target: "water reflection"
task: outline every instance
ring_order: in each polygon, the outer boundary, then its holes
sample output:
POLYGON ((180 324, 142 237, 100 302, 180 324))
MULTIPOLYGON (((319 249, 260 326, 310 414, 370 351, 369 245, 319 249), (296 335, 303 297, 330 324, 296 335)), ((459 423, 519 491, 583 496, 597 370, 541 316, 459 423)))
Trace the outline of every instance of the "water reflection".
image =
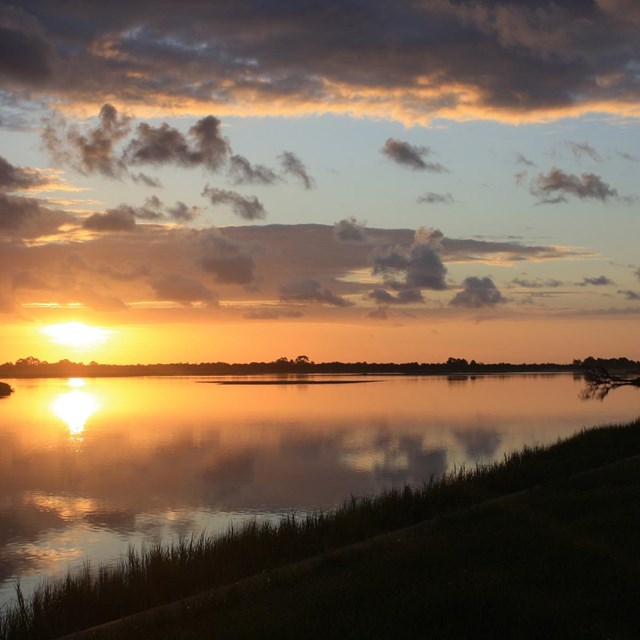
POLYGON ((67 386, 72 387, 71 391, 58 395, 50 405, 51 411, 67 425, 72 439, 80 439, 88 419, 99 410, 100 406, 97 396, 90 392, 81 389, 87 384, 82 378, 70 378, 67 386))
POLYGON ((13 580, 19 576, 25 591, 47 574, 65 573, 67 563, 78 565, 88 556, 94 565, 113 559, 132 544, 207 531, 225 530, 231 520, 331 508, 352 495, 369 495, 391 485, 418 484, 455 466, 491 461, 525 444, 552 442, 585 426, 633 419, 637 414, 637 394, 622 389, 603 404, 585 406, 577 397, 583 381, 567 377, 478 377, 467 382, 442 378, 382 378, 376 385, 232 385, 199 384, 187 378, 11 380, 16 392, 9 403, 3 403, 0 424, 0 604, 13 596, 13 580))

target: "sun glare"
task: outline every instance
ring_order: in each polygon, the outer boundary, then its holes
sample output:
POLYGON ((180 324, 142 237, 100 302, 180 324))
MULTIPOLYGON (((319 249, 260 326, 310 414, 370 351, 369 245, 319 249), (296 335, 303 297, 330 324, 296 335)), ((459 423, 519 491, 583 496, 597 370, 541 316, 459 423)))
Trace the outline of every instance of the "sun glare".
POLYGON ((51 406, 52 412, 64 422, 65 422, 72 437, 76 437, 81 435, 90 416, 94 414, 99 408, 98 400, 94 394, 74 388, 73 390, 57 396, 51 406))
POLYGON ((68 322, 66 323, 50 325, 42 329, 43 333, 54 342, 66 346, 77 348, 85 348, 98 346, 106 342, 111 335, 111 331, 103 328, 90 326, 81 322, 68 322))

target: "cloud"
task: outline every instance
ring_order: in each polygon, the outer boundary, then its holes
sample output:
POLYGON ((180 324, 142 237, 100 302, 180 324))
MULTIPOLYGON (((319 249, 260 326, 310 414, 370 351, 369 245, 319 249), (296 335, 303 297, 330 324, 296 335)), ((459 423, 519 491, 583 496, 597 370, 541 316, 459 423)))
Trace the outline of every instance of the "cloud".
POLYGON ((134 231, 136 227, 136 218, 135 213, 127 205, 121 207, 112 209, 104 213, 96 213, 89 216, 83 223, 84 228, 91 231, 102 232, 125 232, 134 231))
POLYGON ((240 245, 213 231, 205 231, 200 240, 201 255, 198 264, 207 272, 213 274, 216 278, 217 282, 229 284, 238 284, 247 285, 254 280, 255 263, 252 257, 243 253, 240 245))
POLYGON ((54 53, 46 38, 44 31, 36 19, 25 11, 15 6, 2 6, 0 10, 0 76, 11 81, 20 81, 28 85, 40 85, 51 76, 51 61, 54 53))
POLYGON ((279 157, 284 174, 289 174, 300 181, 306 190, 312 189, 315 183, 313 179, 309 174, 303 162, 292 152, 284 151, 279 157))
POLYGON ((303 313, 295 310, 275 309, 258 309, 258 310, 247 312, 242 316, 247 319, 262 320, 292 319, 304 317, 303 313))
POLYGON ((574 156, 579 159, 580 158, 586 156, 590 158, 596 162, 601 162, 602 158, 594 148, 587 143, 579 143, 568 141, 564 142, 568 148, 571 150, 574 156))
POLYGON ((522 165, 527 167, 531 167, 535 166, 535 163, 527 158, 521 153, 517 153, 516 156, 516 164, 522 165))
POLYGON ((412 289, 400 289, 395 296, 383 289, 377 288, 369 292, 368 297, 372 300, 381 305, 398 304, 412 304, 424 302, 424 298, 420 290, 416 288, 412 289))
POLYGON ((151 196, 145 200, 144 205, 138 207, 125 204, 121 204, 102 213, 91 214, 84 222, 84 228, 94 231, 103 231, 107 232, 118 231, 132 231, 136 226, 138 220, 159 223, 168 219, 181 223, 191 222, 200 212, 200 208, 195 206, 189 207, 179 200, 173 207, 168 207, 156 196, 151 196))
POLYGON ((214 172, 219 170, 226 162, 230 151, 230 144, 220 133, 221 121, 213 116, 206 116, 195 123, 189 130, 190 140, 177 129, 164 122, 158 128, 142 122, 137 126, 134 138, 127 144, 123 156, 128 164, 175 165, 185 167, 201 166, 214 172))
POLYGON ((430 155, 431 151, 429 147, 417 146, 391 138, 386 140, 381 152, 392 160, 401 165, 406 166, 415 170, 426 171, 440 173, 448 170, 440 164, 424 160, 424 157, 430 155))
POLYGON ((365 226, 367 224, 358 222, 354 216, 335 222, 333 229, 334 238, 339 242, 346 243, 365 243, 367 240, 365 226))
POLYGON ((7 191, 29 190, 44 186, 50 183, 50 178, 45 171, 24 167, 16 167, 0 155, 0 191, 7 191))
POLYGON ((383 306, 381 306, 376 309, 369 311, 366 315, 370 318, 377 320, 388 320, 389 316, 387 308, 383 306))
POLYGON ((637 292, 632 290, 618 290, 618 294, 623 294, 626 298, 628 300, 636 301, 640 301, 640 293, 637 292))
POLYGON ((610 0, 595 2, 471 2, 398 0, 392 3, 329 3, 307 3, 291 11, 274 2, 203 3, 199 0, 164 1, 160 10, 152 3, 110 3, 108 9, 95 3, 56 3, 54 11, 44 11, 42 3, 24 3, 25 10, 3 9, 0 70, 15 92, 28 88, 61 101, 89 104, 113 95, 133 107, 158 108, 170 105, 175 113, 201 113, 212 105, 218 112, 245 116, 321 114, 325 113, 394 118, 407 123, 427 123, 437 117, 466 120, 477 117, 516 121, 566 117, 594 111, 632 115, 638 113, 637 59, 639 26, 635 3, 610 0))
POLYGON ((503 296, 490 277, 467 277, 463 283, 463 290, 459 292, 450 300, 449 304, 454 306, 474 308, 491 307, 501 304, 506 303, 507 299, 503 296))
POLYGON ((181 201, 177 201, 175 205, 167 208, 167 212, 170 217, 177 222, 184 223, 192 221, 199 215, 201 211, 199 207, 195 206, 190 207, 181 201))
POLYGON ((230 157, 230 168, 229 173, 234 184, 257 184, 272 185, 279 181, 278 175, 271 169, 262 165, 252 165, 249 160, 242 156, 237 154, 230 157))
POLYGON ((127 305, 122 300, 116 296, 110 295, 104 295, 94 291, 91 287, 83 286, 73 291, 74 302, 80 303, 96 311, 111 312, 123 311, 127 309, 127 305))
POLYGON ((116 147, 130 132, 130 117, 126 115, 119 115, 115 107, 107 103, 101 107, 97 125, 83 132, 74 124, 69 125, 64 117, 59 114, 45 119, 42 137, 43 143, 55 161, 72 167, 84 175, 99 174, 113 178, 121 178, 127 171, 123 160, 116 155, 116 147))
POLYGON ((147 264, 138 264, 128 261, 123 268, 119 268, 110 263, 102 261, 88 263, 80 254, 72 253, 66 256, 64 260, 64 266, 72 270, 81 270, 111 279, 125 282, 137 280, 145 276, 149 275, 150 269, 147 264))
POLYGON ((248 197, 244 197, 236 192, 215 188, 208 185, 203 189, 201 195, 208 198, 212 205, 225 205, 229 206, 235 215, 246 220, 251 220, 264 219, 266 216, 266 212, 261 202, 254 196, 248 197))
POLYGON ((397 245, 386 249, 375 251, 372 257, 373 267, 372 271, 373 275, 381 275, 386 285, 396 291, 417 289, 446 290, 445 278, 447 270, 443 263, 441 258, 443 235, 439 230, 422 228, 415 231, 414 240, 409 248, 402 247, 397 245))
POLYGON ((604 286, 615 285, 615 283, 609 278, 603 275, 596 277, 587 277, 583 278, 582 282, 578 283, 579 286, 604 286))
POLYGON ((510 282, 513 284, 525 288, 557 288, 563 286, 565 283, 562 281, 556 279, 536 280, 531 280, 523 278, 515 278, 510 282))
MULTIPOLYGON (((6 296, 11 296, 13 275, 25 270, 56 289, 18 288, 21 305, 56 302, 63 304, 79 302, 122 310, 118 300, 128 308, 126 313, 165 322, 170 318, 189 318, 208 313, 202 304, 185 305, 190 296, 171 295, 176 303, 168 310, 149 283, 156 282, 160 291, 167 274, 175 273, 199 283, 226 302, 219 314, 234 315, 272 308, 301 311, 308 317, 339 315, 360 318, 372 308, 420 307, 419 292, 426 297, 429 290, 443 291, 448 286, 445 266, 452 262, 500 263, 519 261, 521 271, 525 261, 573 262, 584 255, 568 247, 527 246, 512 242, 493 242, 442 237, 438 232, 367 228, 367 242, 340 243, 335 240, 334 225, 308 224, 287 225, 241 224, 219 228, 190 227, 140 220, 123 209, 96 224, 102 229, 89 233, 81 224, 89 219, 44 207, 34 199, 32 217, 22 217, 20 226, 0 229, 0 267, 6 296), (280 301, 282 285, 311 280, 321 284, 292 287, 283 292, 292 299, 280 301), (54 235, 61 240, 47 243, 39 238, 54 235), (367 298, 370 291, 377 289, 383 292, 367 298), (372 278, 374 263, 381 270, 372 278), (341 307, 346 302, 357 302, 357 306, 341 307)), ((0 206, 0 226, 7 221, 0 206)), ((456 273, 469 267, 458 263, 456 273)), ((168 209, 162 204, 163 216, 168 209)))
POLYGON ((539 245, 527 245, 516 242, 486 241, 482 240, 450 238, 444 237, 442 243, 443 257, 448 261, 455 261, 464 262, 480 260, 480 261, 501 263, 508 262, 515 262, 527 260, 552 260, 573 257, 583 257, 589 254, 569 247, 562 247, 539 245))
POLYGON ((135 174, 131 174, 131 177, 134 182, 144 185, 151 188, 158 188, 162 187, 162 183, 156 178, 147 175, 141 172, 135 174))
POLYGON ((188 306, 196 302, 205 302, 211 304, 217 301, 216 295, 197 279, 177 273, 169 273, 151 280, 150 283, 158 300, 173 301, 188 306))
POLYGON ((52 286, 37 275, 31 270, 20 270, 12 275, 11 280, 11 288, 14 290, 24 289, 37 290, 51 290, 55 288, 52 286))
POLYGON ((344 298, 333 293, 327 288, 323 289, 321 284, 317 280, 309 278, 309 279, 300 280, 283 285, 280 289, 280 300, 287 302, 318 303, 339 307, 345 307, 352 306, 353 303, 344 298))
POLYGON ((605 182, 598 176, 592 173, 584 173, 579 176, 568 174, 557 168, 552 168, 548 174, 539 174, 530 185, 529 189, 531 194, 539 198, 540 202, 552 204, 566 202, 568 195, 574 196, 582 200, 587 199, 592 199, 605 202, 611 199, 618 200, 630 200, 620 196, 617 191, 605 182))
POLYGON ((39 238, 60 233, 64 226, 75 223, 75 218, 62 210, 54 209, 44 206, 38 199, 10 195, 0 192, 0 232, 6 237, 26 239, 39 238))
POLYGON ((640 268, 636 269, 634 273, 636 277, 640 280, 640 268))
POLYGON ((428 192, 418 197, 417 201, 418 203, 433 204, 444 204, 448 205, 456 203, 453 197, 451 193, 442 193, 428 192))

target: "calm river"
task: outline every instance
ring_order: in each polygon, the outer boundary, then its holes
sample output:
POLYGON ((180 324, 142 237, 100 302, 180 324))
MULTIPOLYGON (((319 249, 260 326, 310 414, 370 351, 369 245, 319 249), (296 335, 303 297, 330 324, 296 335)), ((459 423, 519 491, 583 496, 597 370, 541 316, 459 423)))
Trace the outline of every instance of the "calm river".
POLYGON ((364 380, 356 384, 220 385, 211 378, 54 379, 9 381, 17 392, 0 401, 0 604, 13 598, 17 578, 27 593, 44 577, 59 575, 89 559, 93 565, 111 562, 130 546, 205 531, 216 532, 247 519, 333 507, 352 495, 372 494, 386 487, 419 482, 459 465, 489 462, 525 444, 550 443, 583 427, 635 419, 640 412, 640 391, 622 387, 602 402, 579 399, 583 383, 569 375, 456 378, 439 377, 312 378, 308 381, 364 380))

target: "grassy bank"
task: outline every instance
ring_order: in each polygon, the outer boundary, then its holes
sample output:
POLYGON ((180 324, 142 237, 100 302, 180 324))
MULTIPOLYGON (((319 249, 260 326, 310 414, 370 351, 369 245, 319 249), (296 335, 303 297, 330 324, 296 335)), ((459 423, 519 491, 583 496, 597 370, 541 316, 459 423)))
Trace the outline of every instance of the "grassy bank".
MULTIPOLYGON (((418 487, 388 492, 374 498, 352 499, 335 512, 315 514, 304 519, 285 518, 278 524, 252 524, 217 537, 185 540, 168 547, 155 546, 139 551, 130 551, 117 568, 86 569, 58 582, 45 583, 33 597, 4 612, 0 622, 0 639, 53 638, 271 569, 435 517, 446 516, 446 523, 455 522, 455 513, 494 498, 541 485, 535 494, 553 504, 552 513, 589 512, 589 505, 579 501, 579 478, 590 470, 640 454, 640 421, 632 424, 591 429, 550 447, 526 448, 493 465, 457 471, 418 487)), ((311 619, 322 601, 334 612, 335 632, 348 626, 381 608, 379 586, 388 596, 402 588, 407 593, 397 604, 406 619, 411 612, 425 610, 414 599, 424 597, 426 583, 416 590, 409 587, 427 577, 435 598, 428 608, 436 612, 433 602, 447 603, 453 596, 471 588, 480 604, 493 585, 503 584, 488 566, 474 579, 462 581, 455 570, 448 579, 443 557, 455 568, 459 568, 461 554, 466 560, 499 556, 508 549, 510 567, 529 567, 539 545, 551 546, 540 566, 556 567, 565 560, 579 568, 585 550, 576 553, 572 542, 545 541, 539 521, 526 515, 540 512, 540 506, 526 505, 520 496, 513 519, 489 511, 474 531, 485 531, 485 549, 473 548, 484 543, 470 536, 468 519, 439 527, 426 551, 422 537, 404 544, 392 554, 375 553, 351 572, 352 585, 342 594, 343 567, 337 566, 292 592, 287 588, 273 602, 256 606, 268 613, 281 610, 281 614, 260 623, 287 637, 308 637, 303 635, 288 635, 280 622, 307 612, 311 619), (419 559, 431 558, 425 568, 419 559), (350 602, 353 611, 341 604, 350 602)), ((255 619, 256 609, 247 612, 240 603, 237 616, 232 609, 215 613, 220 625, 230 615, 231 629, 238 629, 237 620, 255 619)), ((585 579, 584 603, 592 608, 593 581, 585 579)), ((204 637, 212 622, 205 616, 202 628, 185 637, 204 637)), ((599 516, 592 525, 597 528, 610 501, 600 500, 599 516)), ((543 570, 541 576, 532 576, 534 585, 555 578, 543 570)), ((606 486, 613 476, 605 474, 589 486, 606 486)), ((623 562, 618 562, 606 580, 619 576, 623 562)), ((599 598, 611 592, 610 585, 603 584, 599 598)), ((626 597, 637 595, 630 581, 626 597)), ((372 622, 371 633, 381 630, 380 623, 372 622)), ((151 637, 148 629, 139 637, 151 637)))

